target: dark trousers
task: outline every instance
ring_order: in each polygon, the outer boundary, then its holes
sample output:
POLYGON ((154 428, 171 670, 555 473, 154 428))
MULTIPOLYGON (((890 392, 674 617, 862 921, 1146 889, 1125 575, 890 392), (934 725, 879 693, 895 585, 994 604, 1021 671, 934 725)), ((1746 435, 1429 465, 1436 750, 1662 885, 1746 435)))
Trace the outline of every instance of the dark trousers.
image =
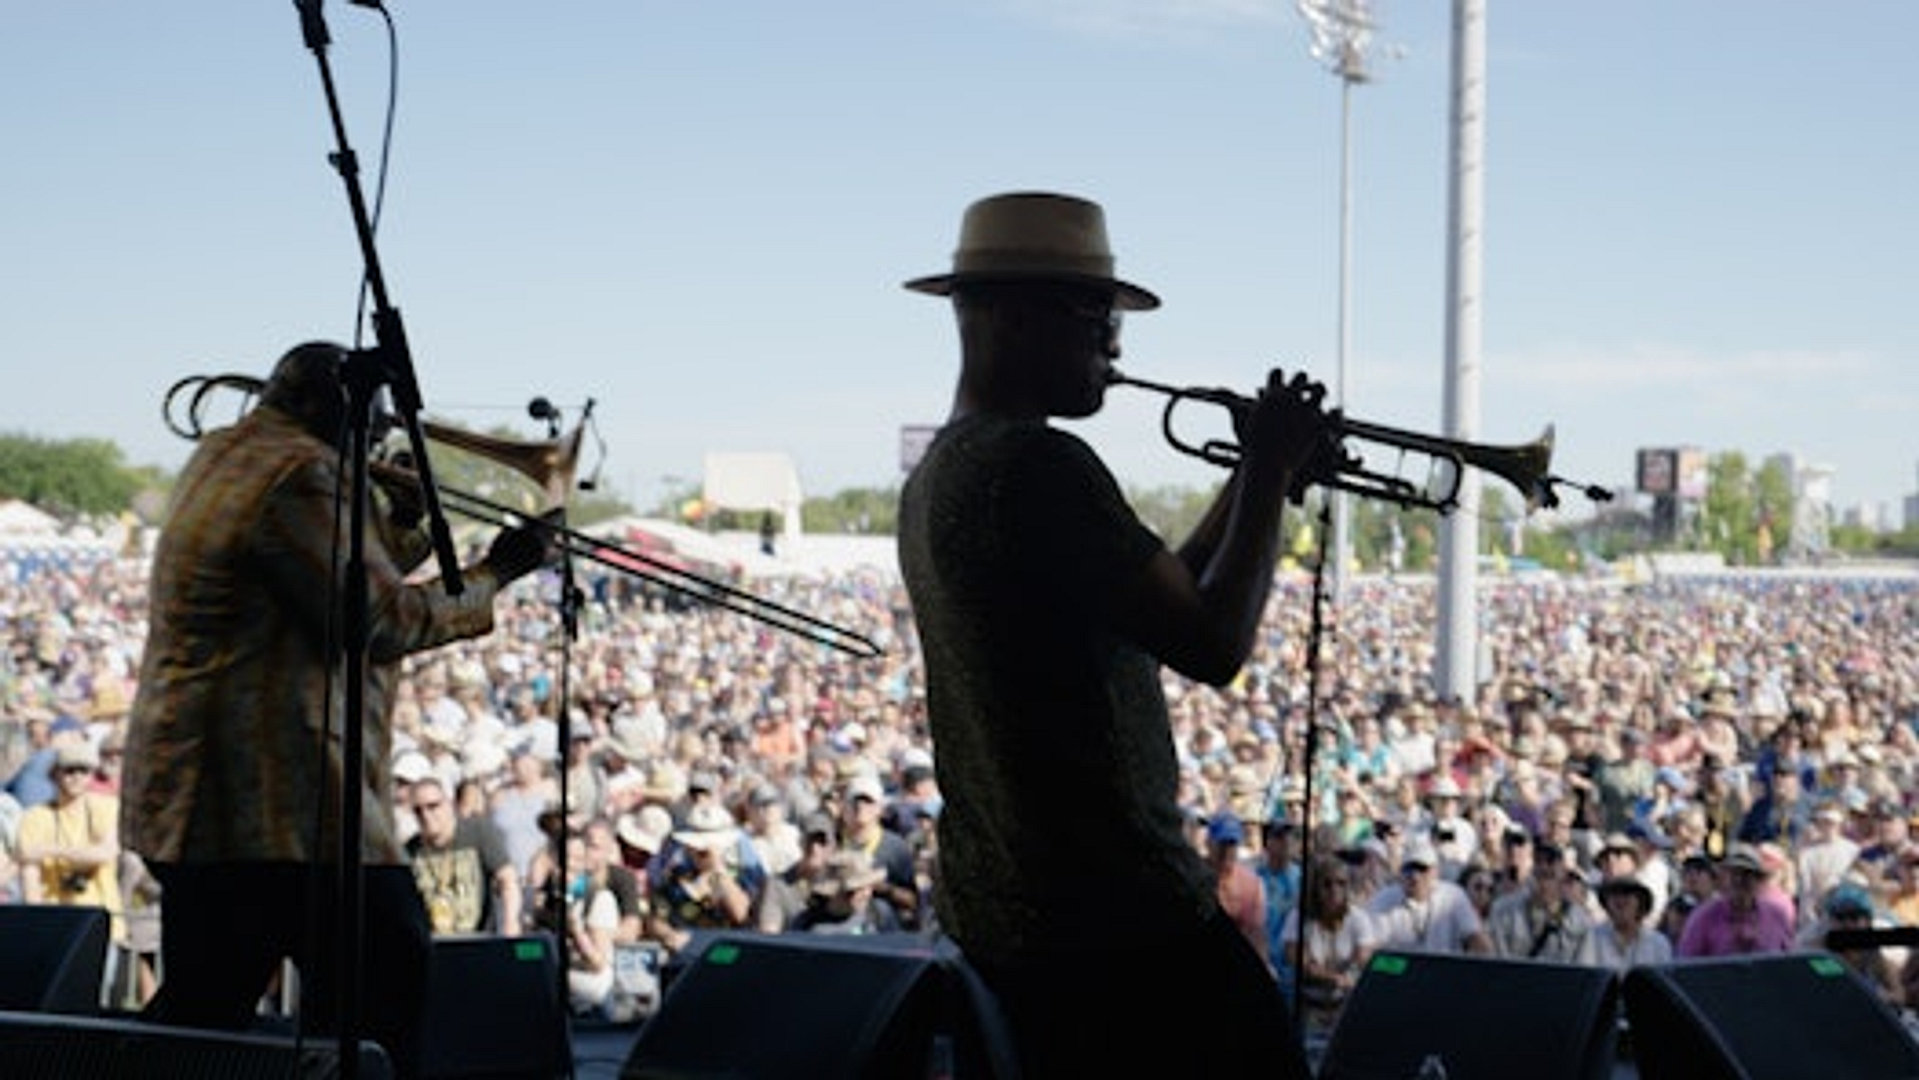
POLYGON ((1226 915, 1178 931, 1117 937, 1090 947, 1041 947, 1012 965, 973 965, 995 994, 1011 1029, 1025 1080, 1046 1080, 1056 1077, 1158 1075, 1198 1078, 1311 1078, 1311 1073, 1277 982, 1226 915))
MULTIPOLYGON (((290 862, 229 862, 209 864, 155 864, 150 868, 162 885, 162 982, 144 1015, 162 1024, 243 1031, 253 1024, 258 1004, 282 960, 290 957, 300 973, 300 1019, 303 1032, 337 1035, 339 945, 335 872, 290 862)), ((365 866, 359 1036, 379 1042, 399 1078, 419 1075, 420 1034, 432 940, 429 922, 411 871, 404 866, 365 866)))

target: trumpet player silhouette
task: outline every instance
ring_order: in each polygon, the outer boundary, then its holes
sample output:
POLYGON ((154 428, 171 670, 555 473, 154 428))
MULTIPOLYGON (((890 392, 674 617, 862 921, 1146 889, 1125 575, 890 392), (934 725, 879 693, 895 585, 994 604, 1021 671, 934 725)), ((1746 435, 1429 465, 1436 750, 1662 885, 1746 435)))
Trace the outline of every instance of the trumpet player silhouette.
POLYGON ((1215 878, 1182 833, 1174 746, 1159 674, 1163 665, 1210 685, 1227 684, 1247 660, 1270 590, 1288 493, 1324 446, 1323 385, 1273 370, 1251 406, 1234 418, 1244 453, 1193 534, 1174 551, 1136 517, 1108 469, 1085 442, 1048 423, 1098 412, 1119 350, 1120 314, 1158 307, 1155 294, 1116 277, 1101 206, 1066 194, 1019 192, 983 198, 966 209, 952 272, 907 281, 906 288, 952 300, 961 364, 949 416, 902 488, 899 553, 922 647, 942 809, 936 899, 939 921, 1000 1000, 1025 1075, 1310 1076, 1275 979, 1217 903, 1215 878))
POLYGON ((150 622, 130 723, 120 820, 123 843, 147 861, 163 886, 162 982, 146 1013, 157 1021, 196 1027, 244 1029, 283 957, 293 959, 301 974, 301 1018, 310 1030, 334 1027, 336 943, 332 873, 313 873, 338 861, 342 722, 364 724, 363 834, 367 1032, 385 1048, 398 1076, 416 1075, 430 939, 427 917, 394 829, 388 704, 397 662, 403 655, 490 631, 496 593, 554 556, 552 543, 534 523, 501 531, 467 577, 463 595, 451 598, 436 584, 407 583, 403 576, 432 552, 416 506, 401 498, 367 520, 368 661, 364 716, 329 724, 325 712, 342 701, 343 652, 337 643, 346 515, 338 447, 346 415, 342 346, 316 341, 295 347, 278 360, 255 408, 230 426, 206 433, 178 478, 153 559, 150 622))

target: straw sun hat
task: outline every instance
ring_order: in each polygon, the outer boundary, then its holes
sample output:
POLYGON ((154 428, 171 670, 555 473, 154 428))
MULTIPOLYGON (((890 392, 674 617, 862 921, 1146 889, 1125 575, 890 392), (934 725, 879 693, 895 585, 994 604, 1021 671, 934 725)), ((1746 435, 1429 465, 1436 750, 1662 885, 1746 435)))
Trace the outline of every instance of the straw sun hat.
POLYGON ((1109 287, 1115 290, 1115 305, 1122 310, 1148 310, 1159 307, 1159 298, 1149 290, 1114 277, 1114 259, 1108 240, 1103 210, 1097 203, 1071 196, 1040 192, 1015 192, 981 198, 966 209, 951 272, 917 278, 903 283, 907 289, 938 296, 950 295, 958 284, 970 281, 1062 281, 1109 287))

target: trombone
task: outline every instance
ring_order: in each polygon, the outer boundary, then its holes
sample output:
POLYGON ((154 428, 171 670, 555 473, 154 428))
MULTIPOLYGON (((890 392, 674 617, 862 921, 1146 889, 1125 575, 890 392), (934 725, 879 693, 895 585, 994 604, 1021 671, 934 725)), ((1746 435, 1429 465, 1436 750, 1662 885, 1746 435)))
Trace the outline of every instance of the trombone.
MULTIPOLYGON (((1427 508, 1445 514, 1455 511, 1466 466, 1493 473, 1514 486, 1525 498, 1528 511, 1559 506, 1558 486, 1572 485, 1594 502, 1610 501, 1613 493, 1596 485, 1580 485, 1549 472, 1555 432, 1550 424, 1535 441, 1511 446, 1492 446, 1431 435, 1355 420, 1334 411, 1325 415, 1329 437, 1335 445, 1332 465, 1308 478, 1310 482, 1411 508, 1427 508), (1367 468, 1360 456, 1347 448, 1348 440, 1375 442, 1399 452, 1402 468, 1390 473, 1367 468), (1419 483, 1405 476, 1408 455, 1426 458, 1426 479, 1419 483)), ((1226 389, 1170 386, 1109 371, 1107 383, 1151 391, 1168 397, 1162 416, 1162 434, 1175 449, 1228 469, 1237 465, 1242 455, 1240 445, 1221 438, 1193 444, 1176 434, 1173 417, 1181 402, 1196 401, 1226 408, 1236 420, 1252 408, 1255 400, 1226 389)))
MULTIPOLYGON (((533 523, 548 529, 566 552, 618 572, 640 578, 690 598, 712 604, 860 658, 879 657, 885 650, 862 634, 740 589, 699 575, 648 554, 439 482, 434 487, 447 509, 493 527, 508 528, 533 523)), ((515 470, 541 488, 548 508, 562 507, 572 484, 584 423, 565 436, 543 441, 516 441, 423 420, 420 427, 427 438, 515 470)), ((167 390, 162 415, 171 431, 193 442, 205 434, 204 413, 215 391, 226 390, 256 399, 265 385, 264 379, 238 373, 184 377, 167 390), (176 397, 186 394, 184 419, 175 420, 176 397)), ((387 489, 418 494, 420 481, 415 471, 386 460, 369 461, 369 477, 387 489)))

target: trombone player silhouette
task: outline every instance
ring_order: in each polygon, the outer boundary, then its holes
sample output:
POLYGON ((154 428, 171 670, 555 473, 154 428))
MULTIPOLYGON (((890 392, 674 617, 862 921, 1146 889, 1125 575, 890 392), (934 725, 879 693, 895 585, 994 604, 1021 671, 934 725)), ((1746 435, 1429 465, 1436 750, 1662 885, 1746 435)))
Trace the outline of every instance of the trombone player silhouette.
POLYGON ((367 1032, 385 1048, 398 1076, 416 1075, 431 929, 396 835, 392 813, 388 708, 395 665, 404 655, 490 632, 497 593, 555 556, 550 532, 535 522, 501 530, 466 576, 463 594, 452 598, 436 583, 408 584, 403 577, 432 552, 416 506, 394 499, 383 516, 370 517, 366 551, 369 660, 363 717, 327 722, 341 699, 339 621, 346 504, 338 445, 347 420, 343 346, 313 341, 290 349, 276 364, 254 408, 230 426, 205 433, 176 483, 152 566, 149 632, 130 720, 121 820, 122 843, 147 861, 164 888, 161 985, 146 1014, 163 1023, 243 1030, 282 959, 291 957, 300 971, 303 1027, 331 1028, 338 957, 331 864, 338 860, 342 722, 364 725, 363 833, 367 1032))

